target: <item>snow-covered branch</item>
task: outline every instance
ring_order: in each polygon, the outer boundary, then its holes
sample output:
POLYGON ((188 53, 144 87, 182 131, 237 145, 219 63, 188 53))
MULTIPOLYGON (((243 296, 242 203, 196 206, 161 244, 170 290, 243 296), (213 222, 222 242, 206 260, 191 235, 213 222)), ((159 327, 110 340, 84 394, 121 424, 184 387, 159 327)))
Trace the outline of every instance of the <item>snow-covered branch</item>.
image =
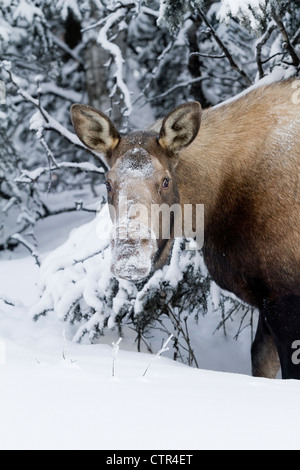
POLYGON ((81 102, 83 94, 70 89, 62 88, 53 83, 49 82, 45 82, 40 84, 39 88, 41 95, 51 94, 61 98, 69 101, 72 103, 81 102))
POLYGON ((31 244, 23 237, 18 233, 17 233, 11 236, 12 241, 13 240, 17 240, 16 241, 21 244, 27 249, 28 249, 35 261, 35 262, 39 268, 41 265, 38 252, 37 252, 35 247, 31 244))
POLYGON ((53 131, 57 133, 64 138, 73 145, 77 147, 85 150, 96 158, 99 163, 100 161, 102 165, 105 170, 108 169, 105 161, 101 158, 99 154, 89 149, 84 146, 76 135, 68 130, 47 112, 38 99, 33 98, 27 91, 23 89, 19 86, 19 82, 17 78, 12 72, 10 66, 7 66, 7 63, 2 63, 6 71, 9 75, 11 82, 17 88, 18 92, 23 98, 26 101, 32 104, 36 108, 37 108, 41 116, 42 120, 35 119, 34 123, 32 125, 31 129, 36 131, 41 130, 49 130, 53 131))
POLYGON ((123 97, 124 101, 125 109, 123 113, 124 116, 129 117, 132 113, 131 94, 124 80, 124 59, 120 47, 114 43, 109 40, 108 35, 112 28, 116 23, 120 23, 125 17, 127 12, 126 8, 120 8, 120 9, 111 14, 106 20, 105 24, 101 29, 99 33, 97 42, 104 50, 108 51, 113 58, 116 67, 116 71, 114 76, 116 80, 116 86, 120 91, 123 97))
POLYGON ((297 31, 294 35, 291 41, 291 42, 294 47, 297 46, 298 43, 300 38, 300 26, 297 31))
POLYGON ((91 163, 87 162, 83 163, 62 162, 49 167, 39 168, 35 170, 31 171, 23 170, 22 174, 14 180, 18 183, 30 183, 38 181, 41 176, 50 171, 55 171, 63 169, 75 169, 83 172, 99 174, 103 175, 104 171, 103 168, 97 167, 91 163))

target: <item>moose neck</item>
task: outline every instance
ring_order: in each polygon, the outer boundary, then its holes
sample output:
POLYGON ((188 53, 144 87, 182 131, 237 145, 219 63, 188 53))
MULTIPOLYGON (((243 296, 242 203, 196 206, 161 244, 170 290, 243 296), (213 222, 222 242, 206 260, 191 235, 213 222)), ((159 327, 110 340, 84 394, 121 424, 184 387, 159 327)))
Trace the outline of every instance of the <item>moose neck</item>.
MULTIPOLYGON (((218 232, 222 238, 227 221, 226 214, 233 214, 235 209, 243 200, 251 203, 251 189, 255 181, 255 176, 260 170, 259 164, 261 150, 266 146, 266 135, 270 134, 277 122, 276 114, 271 112, 272 100, 259 100, 260 92, 259 88, 257 91, 237 100, 203 112, 201 126, 198 135, 191 145, 179 153, 178 165, 175 169, 176 181, 183 215, 185 210, 185 205, 204 205, 204 214, 205 244, 212 242, 210 238, 218 232)), ((193 232, 197 231, 197 224, 193 216, 193 232)))
POLYGON ((261 149, 265 147, 266 137, 276 125, 276 116, 271 113, 270 109, 272 101, 266 102, 257 98, 259 90, 238 100, 203 112, 201 127, 198 136, 190 146, 181 152, 178 165, 176 169, 177 181, 181 204, 203 204, 205 212, 205 226, 210 223, 217 209, 222 212, 225 204, 230 204, 253 185, 253 175, 257 170, 257 162, 260 155, 261 149))
POLYGON ((230 165, 224 151, 224 132, 221 127, 217 130, 211 111, 205 111, 203 116, 201 128, 197 138, 188 148, 181 152, 178 165, 176 169, 177 183, 180 196, 180 201, 183 211, 185 205, 190 205, 203 204, 205 212, 205 221, 209 220, 217 203, 219 192, 224 180, 224 167, 226 172, 230 172, 230 165))

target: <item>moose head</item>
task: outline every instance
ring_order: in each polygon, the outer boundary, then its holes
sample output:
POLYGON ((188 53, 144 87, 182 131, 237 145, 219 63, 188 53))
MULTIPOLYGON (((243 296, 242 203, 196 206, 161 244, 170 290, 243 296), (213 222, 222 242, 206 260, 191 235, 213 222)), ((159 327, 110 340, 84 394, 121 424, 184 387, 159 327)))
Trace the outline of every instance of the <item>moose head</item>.
POLYGON ((176 171, 181 151, 192 143, 198 134, 200 128, 202 111, 199 103, 193 102, 176 107, 165 119, 148 130, 134 132, 122 137, 107 116, 94 108, 80 104, 73 105, 71 111, 72 121, 77 135, 85 146, 105 156, 110 170, 107 174, 106 184, 111 217, 114 225, 111 244, 112 252, 112 272, 116 277, 137 282, 146 279, 154 268, 160 267, 167 258, 176 229, 176 209, 170 212, 170 208, 180 207, 180 192, 177 179, 176 171), (162 207, 166 209, 167 217, 163 217, 162 207))

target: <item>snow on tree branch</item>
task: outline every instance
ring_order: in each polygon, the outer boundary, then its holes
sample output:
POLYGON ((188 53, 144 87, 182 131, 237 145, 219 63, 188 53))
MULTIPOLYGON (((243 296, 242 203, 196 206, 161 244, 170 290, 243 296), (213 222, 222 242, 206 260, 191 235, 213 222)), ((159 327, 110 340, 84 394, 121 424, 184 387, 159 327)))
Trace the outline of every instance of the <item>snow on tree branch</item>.
POLYGON ((70 14, 71 11, 75 17, 76 18, 80 21, 82 19, 82 15, 76 0, 55 0, 56 2, 56 7, 60 12, 61 16, 63 20, 67 20, 69 14, 70 14))
POLYGON ((228 22, 232 18, 236 18, 240 20, 244 20, 247 19, 250 25, 251 29, 258 30, 260 26, 260 22, 264 17, 264 11, 266 4, 266 0, 221 0, 221 7, 218 14, 218 18, 222 21, 228 22))
POLYGON ((158 26, 162 26, 162 25, 166 24, 170 31, 174 34, 178 31, 179 27, 183 24, 185 15, 189 9, 188 1, 183 0, 160 0, 160 7, 159 16, 157 22, 158 26))
POLYGON ((11 236, 11 239, 14 240, 18 241, 18 243, 21 243, 24 247, 28 249, 35 261, 38 267, 42 266, 39 258, 39 255, 36 250, 34 246, 31 244, 23 237, 18 233, 11 236))
POLYGON ((43 168, 39 168, 35 170, 31 171, 23 170, 22 174, 14 180, 18 183, 28 183, 37 182, 40 177, 48 172, 63 169, 74 169, 82 171, 82 172, 99 174, 103 175, 104 169, 97 167, 91 163, 87 162, 83 163, 62 162, 49 167, 43 168))
POLYGON ((131 94, 123 78, 124 72, 123 73, 125 59, 124 61, 120 47, 116 44, 112 42, 108 39, 108 35, 111 29, 116 23, 120 23, 125 17, 127 11, 124 7, 110 14, 106 20, 105 24, 101 29, 99 33, 97 42, 104 49, 110 53, 113 58, 116 67, 116 71, 114 75, 116 81, 116 85, 122 94, 124 101, 125 109, 123 112, 124 116, 129 117, 132 113, 131 94))
POLYGON ((19 86, 17 77, 12 73, 10 66, 6 63, 2 63, 2 65, 10 76, 10 80, 17 89, 19 94, 27 101, 31 104, 38 109, 40 114, 35 114, 31 122, 31 130, 37 131, 38 138, 41 138, 42 130, 50 130, 55 131, 75 146, 84 149, 88 152, 92 154, 98 161, 101 161, 104 167, 107 168, 107 166, 103 159, 100 160, 99 154, 91 150, 86 148, 79 139, 76 134, 72 133, 62 125, 54 118, 48 113, 40 103, 38 99, 33 98, 28 92, 24 90, 19 86))

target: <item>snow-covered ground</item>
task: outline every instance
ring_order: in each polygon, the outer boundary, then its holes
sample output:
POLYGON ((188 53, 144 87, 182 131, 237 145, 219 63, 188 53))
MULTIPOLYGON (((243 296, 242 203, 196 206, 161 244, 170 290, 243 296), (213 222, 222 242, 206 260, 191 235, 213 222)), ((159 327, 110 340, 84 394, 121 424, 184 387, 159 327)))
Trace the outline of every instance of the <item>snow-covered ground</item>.
MULTIPOLYGON (((39 296, 35 285, 39 272, 31 257, 25 256, 14 259, 0 261, 0 296, 17 301, 13 307, 0 301, 0 386, 0 449, 103 449, 107 450, 148 449, 196 450, 201 449, 300 449, 298 424, 300 417, 300 384, 295 381, 272 381, 264 379, 255 379, 250 376, 250 330, 245 330, 237 342, 232 339, 238 325, 233 325, 227 339, 220 333, 212 334, 220 319, 211 317, 201 318, 192 339, 197 342, 197 353, 201 370, 193 369, 163 357, 153 363, 144 378, 144 372, 152 358, 149 354, 134 352, 130 338, 124 338, 115 364, 116 374, 112 378, 112 342, 118 339, 116 332, 104 337, 99 345, 79 345, 63 339, 64 326, 55 317, 47 317, 34 324, 27 313, 39 296)), ((57 221, 51 220, 39 228, 44 249, 53 249, 57 238, 57 221)), ((59 238, 59 245, 72 225, 84 223, 82 216, 79 222, 67 218, 59 238)))

